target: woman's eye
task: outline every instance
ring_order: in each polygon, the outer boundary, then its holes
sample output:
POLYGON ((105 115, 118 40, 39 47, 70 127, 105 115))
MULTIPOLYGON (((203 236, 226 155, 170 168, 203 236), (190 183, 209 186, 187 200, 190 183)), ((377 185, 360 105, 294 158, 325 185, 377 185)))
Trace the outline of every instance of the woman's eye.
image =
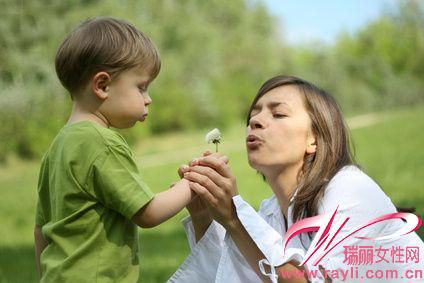
POLYGON ((143 86, 138 87, 139 91, 142 92, 146 92, 147 91, 147 87, 143 86))
POLYGON ((273 117, 276 118, 283 118, 287 116, 285 115, 280 113, 277 113, 273 114, 273 117))

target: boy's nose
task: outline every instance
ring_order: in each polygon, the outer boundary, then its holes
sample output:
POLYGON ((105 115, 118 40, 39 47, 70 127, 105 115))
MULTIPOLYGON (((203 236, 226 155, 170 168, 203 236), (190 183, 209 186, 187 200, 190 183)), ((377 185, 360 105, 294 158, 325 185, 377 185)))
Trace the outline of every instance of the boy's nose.
POLYGON ((145 98, 145 104, 146 106, 151 104, 152 102, 152 100, 148 93, 146 91, 145 98))

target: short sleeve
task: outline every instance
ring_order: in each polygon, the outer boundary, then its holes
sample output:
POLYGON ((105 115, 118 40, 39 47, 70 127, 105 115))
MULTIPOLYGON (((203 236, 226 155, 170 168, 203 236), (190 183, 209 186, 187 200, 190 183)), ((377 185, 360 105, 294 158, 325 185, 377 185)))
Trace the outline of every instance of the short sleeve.
POLYGON ((41 227, 46 223, 44 215, 42 211, 40 200, 37 201, 35 216, 35 225, 39 227, 41 227))
POLYGON ((37 200, 35 214, 35 225, 39 227, 41 227, 48 222, 45 215, 44 214, 43 210, 42 201, 43 200, 49 199, 48 190, 45 189, 49 186, 47 179, 48 181, 48 167, 46 161, 46 155, 44 155, 41 161, 41 164, 39 172, 37 188, 37 200))
POLYGON ((143 181, 141 175, 129 149, 124 146, 108 146, 106 152, 100 155, 93 163, 91 169, 91 174, 92 188, 94 195, 103 205, 120 213, 129 219, 133 217, 136 212, 152 199, 154 195, 149 188, 143 181))

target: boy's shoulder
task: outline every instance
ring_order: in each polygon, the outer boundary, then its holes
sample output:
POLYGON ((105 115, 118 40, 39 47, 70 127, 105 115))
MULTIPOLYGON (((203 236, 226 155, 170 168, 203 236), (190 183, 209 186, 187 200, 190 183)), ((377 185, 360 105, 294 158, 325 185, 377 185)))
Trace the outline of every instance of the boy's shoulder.
POLYGON ((65 134, 65 138, 70 139, 78 139, 82 142, 91 142, 96 143, 113 146, 118 145, 128 145, 124 138, 116 131, 101 126, 94 122, 86 120, 83 120, 67 126, 63 127, 60 132, 65 134), (84 138, 91 138, 88 140, 84 140, 84 138))
POLYGON ((124 147, 128 149, 130 148, 121 134, 113 130, 101 126, 92 121, 84 120, 70 125, 64 126, 59 132, 53 141, 46 155, 50 155, 63 154, 77 156, 82 156, 88 159, 95 158, 99 153, 104 152, 107 147, 124 147))

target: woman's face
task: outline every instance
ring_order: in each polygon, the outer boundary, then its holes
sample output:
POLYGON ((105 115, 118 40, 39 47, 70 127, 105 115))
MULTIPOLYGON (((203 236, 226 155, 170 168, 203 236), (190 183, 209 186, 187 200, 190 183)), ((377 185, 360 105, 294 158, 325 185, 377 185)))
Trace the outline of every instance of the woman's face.
POLYGON ((249 163, 251 167, 266 175, 269 170, 281 170, 286 167, 291 166, 300 166, 303 162, 305 154, 314 153, 316 148, 314 137, 311 130, 311 122, 308 114, 305 108, 301 94, 296 86, 290 85, 273 88, 260 98, 251 112, 249 124, 247 128, 247 134, 246 143, 249 163))

